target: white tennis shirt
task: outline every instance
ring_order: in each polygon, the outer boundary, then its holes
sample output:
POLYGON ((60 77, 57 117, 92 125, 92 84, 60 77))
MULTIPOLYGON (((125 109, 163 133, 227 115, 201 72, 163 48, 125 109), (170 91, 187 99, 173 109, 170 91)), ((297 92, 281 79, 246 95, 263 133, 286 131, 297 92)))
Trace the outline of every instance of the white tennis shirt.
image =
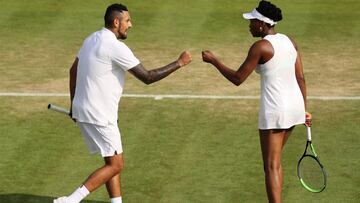
POLYGON ((303 97, 299 86, 296 79, 295 68, 295 64, 297 56, 297 52, 291 40, 285 35, 278 33, 274 35, 267 35, 264 39, 270 42, 274 50, 274 56, 264 64, 258 66, 256 70, 261 76, 261 97, 259 113, 259 129, 287 129, 295 125, 305 123, 305 109, 303 97))
POLYGON ((84 42, 79 52, 78 57, 79 60, 77 70, 76 87, 72 107, 73 118, 80 122, 89 123, 104 126, 117 123, 118 113, 118 105, 123 91, 125 80, 125 75, 126 71, 138 65, 140 62, 134 55, 130 49, 122 42, 117 39, 114 33, 107 29, 104 28, 90 35, 84 42))

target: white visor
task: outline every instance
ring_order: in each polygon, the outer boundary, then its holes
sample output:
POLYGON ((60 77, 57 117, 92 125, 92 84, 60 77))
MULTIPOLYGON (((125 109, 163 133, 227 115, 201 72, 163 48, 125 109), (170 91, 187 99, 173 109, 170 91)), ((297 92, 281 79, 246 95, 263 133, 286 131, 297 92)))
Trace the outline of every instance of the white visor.
POLYGON ((264 16, 255 9, 250 13, 244 13, 243 16, 244 18, 249 20, 252 19, 257 19, 266 23, 270 24, 272 27, 275 23, 276 24, 278 23, 274 21, 269 18, 264 16))

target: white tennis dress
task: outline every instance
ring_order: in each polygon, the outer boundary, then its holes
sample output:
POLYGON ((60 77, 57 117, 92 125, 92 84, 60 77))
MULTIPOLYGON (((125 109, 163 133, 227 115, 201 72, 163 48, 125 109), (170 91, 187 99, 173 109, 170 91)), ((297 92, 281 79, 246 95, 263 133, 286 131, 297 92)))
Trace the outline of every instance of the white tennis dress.
POLYGON ((270 42, 274 50, 274 56, 264 64, 259 64, 255 71, 261 75, 261 97, 259 113, 259 129, 287 129, 295 125, 302 124, 305 122, 305 109, 303 97, 299 86, 296 79, 295 70, 295 64, 297 56, 297 52, 291 40, 285 35, 279 33, 274 35, 267 35, 264 39, 270 42))

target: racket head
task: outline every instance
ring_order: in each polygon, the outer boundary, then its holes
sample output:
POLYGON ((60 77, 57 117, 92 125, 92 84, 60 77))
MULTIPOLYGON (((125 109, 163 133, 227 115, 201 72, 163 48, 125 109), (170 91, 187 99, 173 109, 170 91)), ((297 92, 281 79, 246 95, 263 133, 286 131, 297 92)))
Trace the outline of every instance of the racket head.
POLYGON ((298 162, 297 169, 298 177, 300 181, 304 188, 311 192, 316 193, 322 192, 326 187, 327 177, 326 171, 318 158, 312 155, 305 154, 298 162))

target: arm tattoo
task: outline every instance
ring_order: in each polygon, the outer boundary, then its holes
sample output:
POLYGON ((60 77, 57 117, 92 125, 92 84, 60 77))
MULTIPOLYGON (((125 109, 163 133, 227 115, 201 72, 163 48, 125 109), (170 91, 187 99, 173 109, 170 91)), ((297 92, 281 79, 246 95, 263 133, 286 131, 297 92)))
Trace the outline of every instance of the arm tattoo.
POLYGON ((163 67, 155 69, 149 71, 144 68, 142 64, 140 64, 129 70, 130 74, 131 73, 137 78, 146 84, 150 84, 160 80, 166 77, 172 73, 173 72, 180 68, 179 62, 175 61, 163 67))

